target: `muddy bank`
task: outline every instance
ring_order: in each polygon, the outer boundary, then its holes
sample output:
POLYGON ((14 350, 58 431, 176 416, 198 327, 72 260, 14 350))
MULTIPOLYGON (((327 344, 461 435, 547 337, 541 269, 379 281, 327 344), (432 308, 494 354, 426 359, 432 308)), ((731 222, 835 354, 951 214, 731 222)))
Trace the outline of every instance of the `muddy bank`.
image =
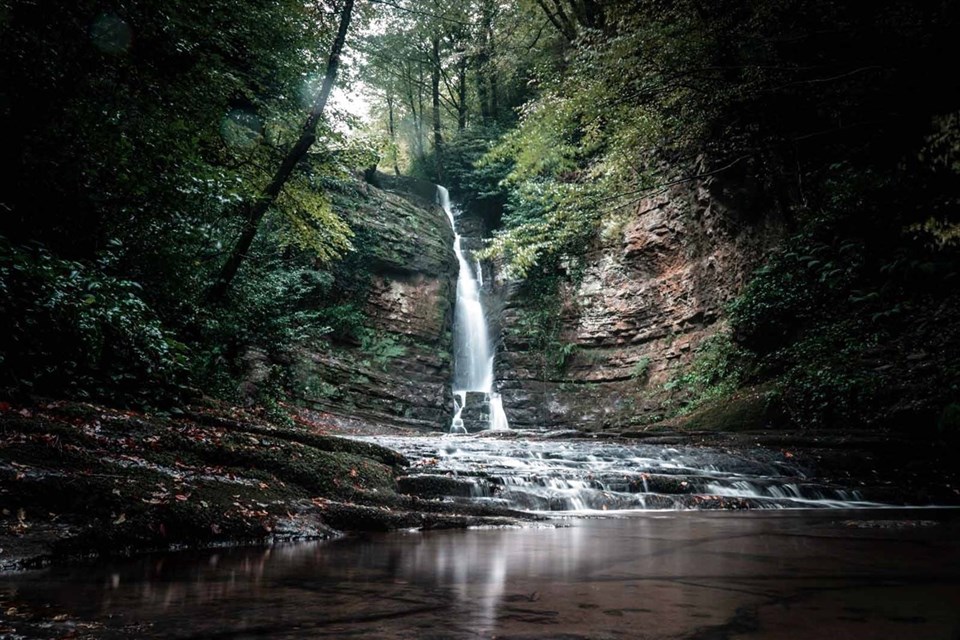
POLYGON ((257 415, 223 406, 192 407, 175 414, 153 415, 83 403, 53 401, 27 406, 0 405, 0 572, 88 555, 130 553, 148 550, 327 538, 351 531, 385 531, 400 528, 453 528, 484 524, 508 524, 523 516, 497 509, 424 500, 398 492, 396 479, 409 463, 400 455, 381 446, 335 437, 336 426, 314 413, 297 414, 292 424, 280 427, 257 415))

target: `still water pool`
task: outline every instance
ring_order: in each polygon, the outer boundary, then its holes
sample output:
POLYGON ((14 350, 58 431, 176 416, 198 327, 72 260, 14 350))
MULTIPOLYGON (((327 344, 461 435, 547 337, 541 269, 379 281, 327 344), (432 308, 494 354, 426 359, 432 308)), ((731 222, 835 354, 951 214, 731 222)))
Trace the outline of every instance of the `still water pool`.
POLYGON ((134 559, 28 572, 0 578, 2 637, 23 637, 24 621, 42 612, 50 637, 143 638, 666 638, 710 639, 761 638, 954 639, 960 637, 960 519, 958 511, 937 509, 735 511, 731 512, 637 512, 614 518, 575 519, 556 527, 402 533, 270 547, 158 554, 134 559))

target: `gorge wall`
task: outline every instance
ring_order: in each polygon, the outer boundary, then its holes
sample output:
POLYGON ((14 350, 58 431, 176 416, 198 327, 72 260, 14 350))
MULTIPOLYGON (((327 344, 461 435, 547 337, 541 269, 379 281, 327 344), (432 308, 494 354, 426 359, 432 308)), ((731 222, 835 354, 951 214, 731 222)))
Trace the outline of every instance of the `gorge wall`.
POLYGON ((332 336, 325 348, 298 353, 293 364, 297 400, 309 407, 328 413, 336 420, 409 427, 421 430, 443 429, 450 423, 452 402, 450 383, 452 377, 451 330, 457 265, 452 250, 453 235, 444 212, 432 202, 433 185, 410 180, 402 182, 382 182, 387 190, 364 184, 337 205, 357 235, 354 240, 363 272, 357 278, 359 291, 354 296, 364 325, 351 337, 332 336))
POLYGON ((497 375, 511 427, 531 427, 621 430, 662 419, 677 397, 664 386, 691 363, 699 346, 724 326, 724 305, 740 291, 767 251, 783 236, 782 222, 772 215, 757 216, 741 203, 761 200, 749 188, 733 190, 714 178, 693 185, 683 185, 640 201, 603 229, 594 249, 569 265, 552 310, 543 309, 544 300, 527 292, 522 284, 505 285, 497 375), (558 320, 549 348, 543 345, 543 320, 555 312, 558 320))

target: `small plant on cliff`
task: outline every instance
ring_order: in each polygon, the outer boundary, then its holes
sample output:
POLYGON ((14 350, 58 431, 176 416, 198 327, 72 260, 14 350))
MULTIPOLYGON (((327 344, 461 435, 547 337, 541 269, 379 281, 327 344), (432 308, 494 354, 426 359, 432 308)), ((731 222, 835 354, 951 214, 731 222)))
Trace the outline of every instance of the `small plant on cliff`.
POLYGON ((721 332, 703 341, 697 349, 695 358, 689 367, 682 373, 671 378, 664 386, 665 391, 675 390, 683 396, 681 413, 686 413, 706 401, 732 393, 745 379, 750 356, 736 346, 728 332, 721 332))
POLYGON ((640 382, 646 381, 650 372, 651 361, 649 357, 641 357, 634 365, 631 370, 630 377, 633 380, 640 382))
POLYGON ((389 333, 364 330, 360 335, 361 350, 373 360, 382 370, 386 370, 390 361, 407 354, 407 347, 401 343, 397 337, 389 333))
POLYGON ((562 300, 560 291, 561 277, 554 274, 547 275, 546 270, 533 275, 524 281, 522 299, 533 303, 518 310, 517 321, 507 329, 513 333, 512 340, 527 344, 531 351, 539 354, 539 375, 543 379, 562 373, 577 349, 577 343, 563 341, 561 336, 563 320, 562 311, 562 300))

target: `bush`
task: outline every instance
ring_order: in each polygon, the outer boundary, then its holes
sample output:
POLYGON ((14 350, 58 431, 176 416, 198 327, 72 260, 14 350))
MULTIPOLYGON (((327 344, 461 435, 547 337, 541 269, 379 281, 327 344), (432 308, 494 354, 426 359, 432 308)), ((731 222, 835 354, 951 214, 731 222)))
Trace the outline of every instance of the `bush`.
POLYGON ((0 357, 5 377, 0 386, 4 393, 63 393, 79 396, 115 396, 148 400, 160 400, 182 390, 188 363, 186 347, 165 330, 152 310, 142 298, 142 288, 138 283, 108 275, 96 265, 56 258, 40 246, 21 250, 0 237, 0 331, 4 336, 0 357))
POLYGON ((729 333, 721 332, 703 341, 698 347, 692 364, 682 373, 670 379, 664 386, 665 390, 677 390, 685 396, 686 403, 683 408, 683 412, 688 412, 708 400, 729 394, 745 381, 751 360, 749 354, 738 347, 733 341, 729 333))

